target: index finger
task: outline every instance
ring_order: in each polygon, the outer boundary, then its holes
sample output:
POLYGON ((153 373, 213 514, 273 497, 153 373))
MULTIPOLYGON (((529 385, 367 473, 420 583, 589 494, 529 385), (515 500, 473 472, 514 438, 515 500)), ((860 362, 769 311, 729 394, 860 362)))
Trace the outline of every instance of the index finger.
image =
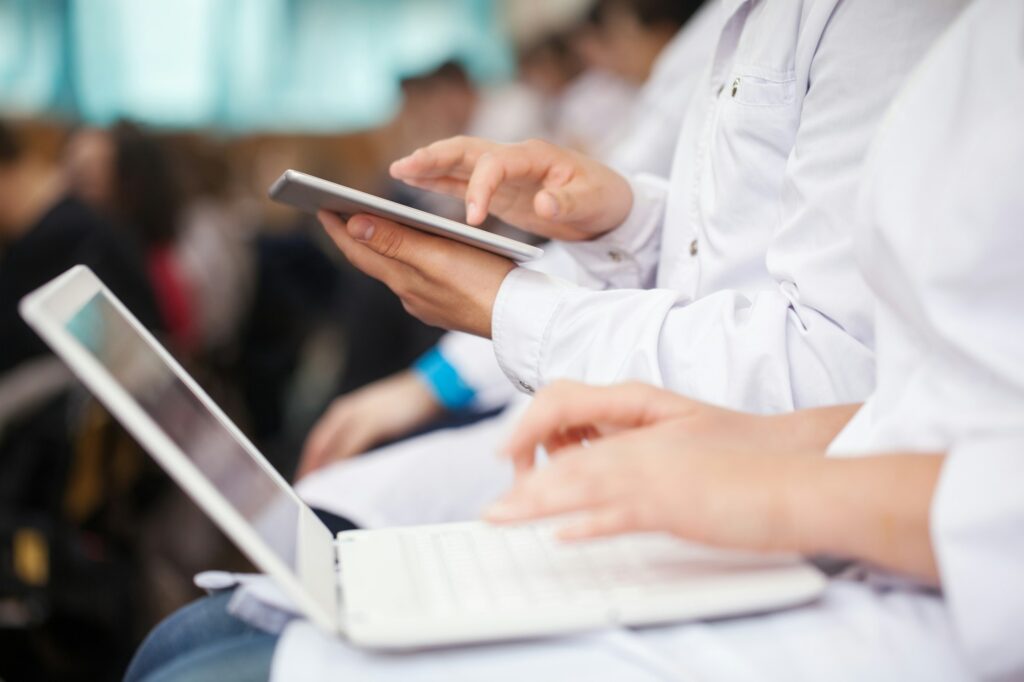
POLYGON ((568 447, 564 456, 516 481, 511 489, 485 510, 484 518, 491 523, 517 523, 597 509, 622 499, 624 495, 637 493, 638 477, 634 475, 634 465, 629 459, 621 456, 622 452, 634 449, 636 441, 635 434, 620 434, 604 440, 591 448, 568 447))
POLYGON ((514 145, 493 149, 482 154, 474 166, 466 187, 467 222, 472 225, 478 225, 486 218, 492 198, 502 184, 509 180, 529 180, 540 181, 546 173, 546 165, 535 154, 531 155, 523 145, 514 145))
POLYGON ((388 170, 395 179, 406 181, 418 179, 450 176, 467 181, 479 156, 496 144, 481 139, 467 136, 458 136, 438 141, 416 150, 411 154, 393 162, 388 170))
POLYGON ((662 402, 667 402, 679 412, 680 402, 686 399, 655 387, 635 382, 613 386, 593 386, 571 381, 558 381, 539 392, 513 432, 504 449, 504 454, 512 460, 517 472, 523 472, 533 465, 535 448, 539 444, 556 445, 565 441, 564 434, 576 432, 593 435, 650 424, 661 419, 668 410, 662 402))

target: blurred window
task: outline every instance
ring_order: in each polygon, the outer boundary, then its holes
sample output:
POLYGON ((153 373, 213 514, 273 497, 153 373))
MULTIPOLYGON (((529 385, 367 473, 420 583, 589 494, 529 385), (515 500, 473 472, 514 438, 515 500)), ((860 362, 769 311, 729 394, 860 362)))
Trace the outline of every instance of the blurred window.
POLYGON ((390 117, 398 104, 400 78, 430 70, 452 57, 461 60, 475 78, 485 81, 507 76, 512 64, 511 48, 499 22, 497 4, 488 0, 155 0, 0 0, 0 110, 19 113, 69 112, 91 123, 105 124, 120 117, 171 127, 213 127, 231 130, 336 130, 375 126, 390 117))

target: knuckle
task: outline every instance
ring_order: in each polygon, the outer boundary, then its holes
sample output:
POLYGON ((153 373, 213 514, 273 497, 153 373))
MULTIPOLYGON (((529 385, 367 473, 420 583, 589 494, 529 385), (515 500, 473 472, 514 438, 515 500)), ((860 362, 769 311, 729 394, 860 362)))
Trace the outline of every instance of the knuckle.
POLYGON ((388 258, 397 258, 402 251, 403 245, 403 236, 399 231, 391 229, 378 230, 378 235, 376 235, 376 244, 378 253, 388 258))

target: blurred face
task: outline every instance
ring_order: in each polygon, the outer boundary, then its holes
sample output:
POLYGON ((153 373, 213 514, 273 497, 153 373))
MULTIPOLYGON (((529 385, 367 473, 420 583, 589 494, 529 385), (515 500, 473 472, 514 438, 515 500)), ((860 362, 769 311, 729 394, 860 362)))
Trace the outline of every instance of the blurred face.
POLYGON ((616 56, 612 50, 604 28, 599 26, 590 26, 580 30, 573 36, 572 47, 586 69, 606 71, 619 75, 616 64, 616 56))
POLYGON ((642 85, 647 79, 655 61, 672 34, 670 29, 646 26, 624 5, 610 5, 600 25, 581 33, 573 45, 588 67, 608 71, 636 85, 642 85))
POLYGON ((68 142, 63 159, 65 179, 70 192, 92 206, 101 209, 107 209, 113 202, 115 163, 115 150, 113 141, 107 132, 99 129, 82 129, 74 134, 68 142))
POLYGON ((418 147, 462 133, 467 128, 476 105, 476 95, 471 87, 442 79, 428 80, 403 88, 403 103, 396 122, 404 138, 398 153, 407 153, 418 147))
POLYGON ((451 126, 451 134, 455 135, 464 132, 470 124, 477 102, 477 97, 474 89, 461 82, 450 81, 439 84, 436 95, 440 102, 440 106, 444 116, 451 126))

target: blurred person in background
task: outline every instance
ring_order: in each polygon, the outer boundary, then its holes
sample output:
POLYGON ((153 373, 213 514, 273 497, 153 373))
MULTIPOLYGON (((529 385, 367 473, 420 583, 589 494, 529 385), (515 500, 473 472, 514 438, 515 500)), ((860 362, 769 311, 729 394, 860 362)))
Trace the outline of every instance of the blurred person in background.
POLYGON ((151 133, 132 123, 120 122, 109 129, 83 128, 73 133, 68 143, 65 158, 66 174, 71 191, 125 231, 133 235, 145 251, 148 276, 158 300, 162 321, 176 350, 188 353, 196 349, 199 338, 198 320, 193 305, 193 295, 175 252, 184 204, 181 182, 171 158, 162 141, 151 133))
POLYGON ((638 89, 628 116, 618 124, 618 141, 607 155, 601 159, 622 173, 647 173, 667 177, 670 172, 680 126, 691 101, 702 70, 710 60, 720 29, 720 12, 714 2, 659 0, 599 0, 593 11, 595 18, 595 35, 579 43, 577 48, 594 67, 600 66, 618 75, 638 89))
MULTIPOLYGON (((377 526, 419 522, 438 522, 471 518, 512 479, 508 466, 478 453, 493 449, 529 399, 515 391, 496 364, 491 341, 453 331, 411 368, 335 401, 309 435, 298 474, 301 478, 333 462, 345 460, 383 442, 410 435, 446 415, 472 409, 485 414, 512 404, 512 410, 463 429, 436 432, 372 452, 383 456, 352 461, 305 479, 298 491, 312 504, 362 525, 377 526)), ((608 162, 615 161, 624 172, 667 175, 682 119, 697 79, 710 55, 718 26, 716 13, 698 4, 644 0, 606 0, 597 4, 588 27, 608 58, 592 62, 597 69, 624 60, 621 76, 639 80, 641 95, 629 117, 629 124, 618 127, 628 133, 609 152, 608 162), (628 59, 629 45, 639 41, 638 58, 628 59)), ((556 242, 551 242, 543 259, 526 267, 587 284, 588 278, 556 242)), ((528 82, 558 81, 553 75, 563 73, 553 67, 569 57, 555 52, 534 63, 537 73, 522 73, 520 78, 528 82)), ((614 112, 593 112, 599 118, 615 116, 614 112)))
POLYGON ((174 255, 183 279, 187 282, 199 346, 206 352, 222 351, 236 346, 242 320, 251 307, 255 280, 255 234, 258 216, 254 200, 243 195, 224 145, 200 134, 178 141, 176 148, 177 167, 181 168, 185 200, 181 218, 181 230, 174 247, 174 255))
POLYGON ((145 257, 137 241, 119 231, 70 190, 59 166, 31 149, 26 149, 14 130, 0 121, 0 329, 4 335, 0 349, 0 374, 35 356, 49 354, 44 345, 20 318, 16 308, 21 297, 77 263, 90 264, 150 329, 158 329, 162 326, 145 273, 145 257))
POLYGON ((395 140, 395 148, 414 149, 420 146, 427 140, 435 139, 438 134, 453 136, 464 132, 469 125, 478 102, 478 94, 475 86, 463 65, 457 60, 451 59, 426 72, 406 76, 400 83, 402 102, 395 121, 398 134, 395 140))
POLYGON ((133 630, 151 621, 139 618, 133 592, 140 584, 134 571, 141 511, 147 502, 139 486, 150 463, 121 436, 94 402, 82 399, 70 374, 22 320, 17 310, 21 298, 73 266, 83 263, 92 268, 150 331, 163 335, 162 317, 147 276, 145 254, 134 236, 118 228, 69 192, 61 168, 53 158, 28 145, 18 129, 0 122, 0 554, 10 559, 0 563, 5 608, 2 619, 5 645, 20 651, 20 657, 0 657, 1 674, 16 679, 63 679, 74 675, 100 680, 117 671, 130 653, 133 630), (35 572, 18 571, 24 546, 15 542, 18 537, 30 537, 38 559, 35 572))

